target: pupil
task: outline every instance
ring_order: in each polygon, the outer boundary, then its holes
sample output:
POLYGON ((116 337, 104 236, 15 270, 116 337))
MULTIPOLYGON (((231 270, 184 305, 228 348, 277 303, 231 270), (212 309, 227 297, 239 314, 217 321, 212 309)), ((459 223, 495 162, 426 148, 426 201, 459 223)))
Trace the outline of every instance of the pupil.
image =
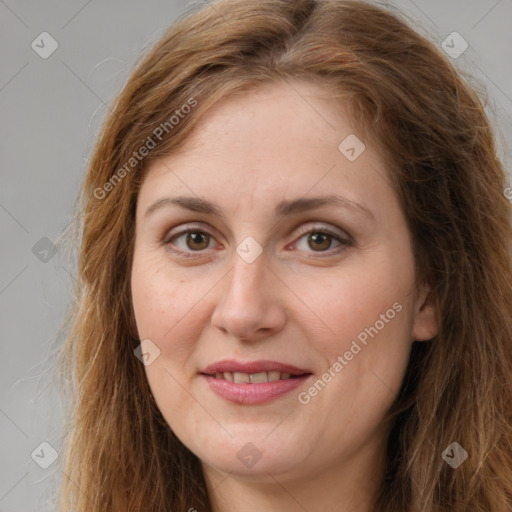
POLYGON ((192 249, 201 249, 205 248, 208 244, 208 242, 207 238, 204 233, 200 233, 194 232, 196 233, 189 233, 187 236, 187 245, 192 249), (189 243, 191 241, 192 245, 196 244, 202 245, 201 247, 197 247, 197 245, 195 247, 191 247, 189 243), (203 243, 201 244, 201 239, 203 239, 203 243))
POLYGON ((319 233, 314 233, 310 235, 309 240, 316 244, 316 248, 324 249, 328 249, 330 245, 330 236, 325 234, 319 233), (320 242, 321 246, 319 244, 320 242))

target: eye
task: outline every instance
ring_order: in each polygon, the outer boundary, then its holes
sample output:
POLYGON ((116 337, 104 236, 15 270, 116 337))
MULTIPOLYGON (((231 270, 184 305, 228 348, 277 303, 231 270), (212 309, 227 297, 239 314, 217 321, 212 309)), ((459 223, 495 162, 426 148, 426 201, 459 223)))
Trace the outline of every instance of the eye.
MULTIPOLYGON (((307 252, 335 254, 354 244, 349 235, 343 235, 330 230, 324 227, 315 227, 304 232, 297 241, 286 247, 295 246, 298 250, 307 252), (332 248, 333 242, 338 244, 332 248)), ((212 248, 211 244, 215 239, 211 234, 201 229, 197 229, 189 228, 166 238, 163 242, 174 253, 188 257, 196 257, 201 256, 201 251, 212 248)))
POLYGON ((163 242, 168 245, 173 252, 187 256, 192 256, 190 252, 198 252, 212 247, 208 247, 214 238, 208 233, 202 230, 196 229, 189 229, 176 234, 163 242))
POLYGON ((337 253, 347 247, 352 245, 352 242, 348 236, 343 236, 338 233, 333 232, 325 228, 315 228, 308 231, 295 242, 295 246, 300 250, 308 252, 308 250, 318 253, 337 253), (337 244, 333 247, 333 242, 337 244))

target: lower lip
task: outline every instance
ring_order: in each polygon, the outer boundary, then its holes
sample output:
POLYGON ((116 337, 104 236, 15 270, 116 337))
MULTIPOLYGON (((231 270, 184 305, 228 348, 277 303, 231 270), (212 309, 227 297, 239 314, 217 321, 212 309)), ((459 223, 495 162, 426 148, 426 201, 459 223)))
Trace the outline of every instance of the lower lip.
POLYGON ((306 381, 312 374, 307 374, 296 378, 281 380, 263 383, 249 384, 251 383, 236 384, 232 382, 205 375, 202 375, 212 390, 214 392, 221 397, 233 403, 248 405, 255 405, 269 402, 294 390, 306 381))

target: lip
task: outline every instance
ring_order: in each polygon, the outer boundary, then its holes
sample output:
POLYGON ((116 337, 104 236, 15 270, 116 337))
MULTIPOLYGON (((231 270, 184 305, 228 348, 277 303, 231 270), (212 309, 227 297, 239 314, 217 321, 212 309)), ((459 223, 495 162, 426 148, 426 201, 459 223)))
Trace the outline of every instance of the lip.
POLYGON ((210 365, 203 370, 200 375, 206 382, 212 391, 229 402, 245 405, 256 405, 270 402, 290 392, 298 387, 311 377, 312 373, 292 365, 271 361, 257 361, 244 363, 232 360, 224 360, 210 365), (214 377, 215 373, 231 372, 256 373, 265 371, 278 371, 282 373, 288 373, 298 376, 292 379, 280 380, 263 383, 247 384, 243 383, 238 384, 214 377))
POLYGON ((221 379, 205 375, 201 375, 207 382, 211 390, 219 396, 233 403, 245 405, 255 405, 269 402, 285 394, 290 392, 305 382, 313 374, 308 374, 292 379, 275 381, 271 382, 254 384, 237 384, 221 379))
POLYGON ((282 373, 289 373, 293 375, 302 375, 308 373, 312 373, 308 370, 299 368, 295 366, 274 361, 266 360, 247 362, 241 362, 234 360, 222 360, 206 367, 206 368, 200 372, 204 374, 214 375, 217 373, 229 372, 256 373, 266 371, 278 371, 282 373))

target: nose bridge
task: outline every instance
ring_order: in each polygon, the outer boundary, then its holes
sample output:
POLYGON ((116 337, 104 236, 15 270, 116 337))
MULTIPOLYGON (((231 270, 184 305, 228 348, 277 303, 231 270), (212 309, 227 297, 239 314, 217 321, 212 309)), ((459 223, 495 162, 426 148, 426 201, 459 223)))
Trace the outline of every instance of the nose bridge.
POLYGON ((238 252, 233 254, 232 267, 223 284, 221 294, 218 299, 212 318, 212 324, 218 328, 240 339, 252 339, 259 332, 279 329, 284 321, 284 314, 278 303, 278 299, 269 282, 268 276, 271 272, 262 254, 253 260, 244 257, 243 251, 241 256, 238 252))
POLYGON ((226 292, 228 298, 242 299, 246 302, 248 302, 262 292, 258 288, 265 279, 265 274, 269 271, 266 265, 266 259, 262 246, 253 236, 245 236, 238 244, 232 257, 232 269, 228 278, 228 288, 226 292))
POLYGON ((248 310, 254 307, 258 307, 258 302, 261 302, 263 290, 263 284, 265 280, 265 274, 268 270, 262 254, 253 261, 247 260, 237 252, 233 257, 232 269, 228 277, 226 288, 224 292, 224 300, 230 303, 230 307, 243 307, 248 310))

